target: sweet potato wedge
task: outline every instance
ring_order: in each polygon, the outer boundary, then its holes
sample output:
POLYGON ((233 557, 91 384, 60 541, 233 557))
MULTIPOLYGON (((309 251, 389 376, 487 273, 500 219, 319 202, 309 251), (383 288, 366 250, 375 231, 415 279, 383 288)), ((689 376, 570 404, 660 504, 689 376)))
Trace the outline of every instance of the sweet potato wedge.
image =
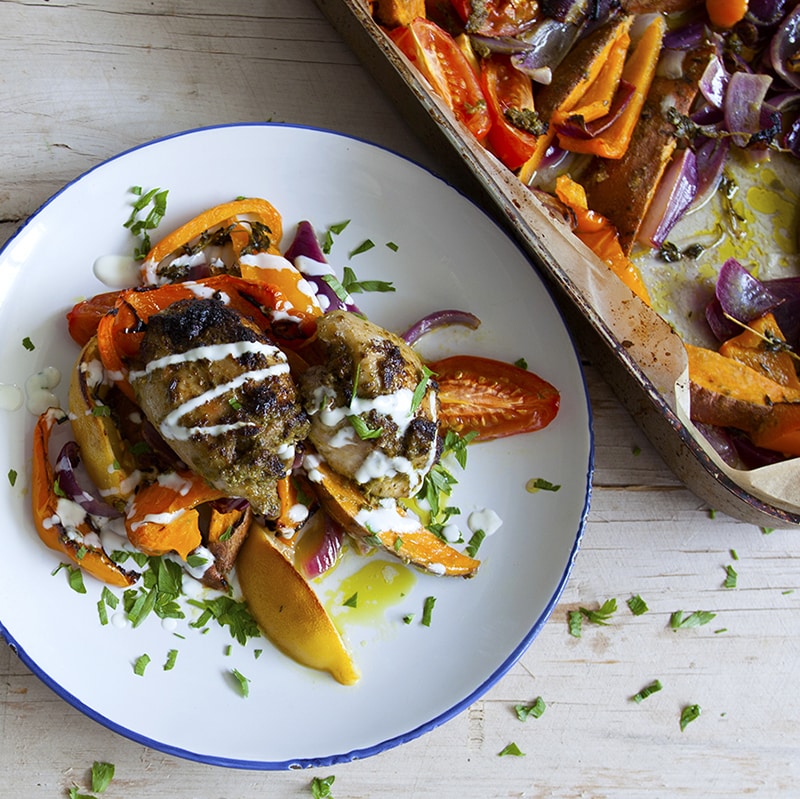
POLYGON ((378 545, 396 557, 423 570, 437 575, 472 577, 477 571, 481 562, 458 551, 407 515, 399 505, 390 509, 370 505, 357 485, 338 474, 321 460, 314 468, 315 475, 312 479, 319 496, 322 507, 350 535, 378 545), (399 522, 394 529, 386 529, 386 520, 399 522))
POLYGON ((736 360, 749 366, 780 385, 800 390, 800 380, 797 374, 797 361, 790 352, 780 346, 785 339, 773 314, 769 313, 749 324, 749 328, 737 336, 723 343, 718 351, 726 357, 736 360))
POLYGON ((713 54, 712 45, 705 45, 687 53, 684 63, 684 75, 679 79, 655 76, 652 83, 626 152, 620 159, 596 158, 583 179, 589 206, 610 220, 618 230, 620 243, 625 253, 629 254, 636 240, 637 234, 668 163, 677 146, 674 126, 666 120, 663 110, 666 106, 673 106, 679 114, 687 114, 697 94, 697 82, 713 54))
POLYGON ((732 427, 751 433, 763 428, 775 405, 781 403, 800 403, 800 390, 781 385, 747 365, 710 349, 686 345, 691 385, 690 398, 691 417, 693 421, 725 427, 732 427))

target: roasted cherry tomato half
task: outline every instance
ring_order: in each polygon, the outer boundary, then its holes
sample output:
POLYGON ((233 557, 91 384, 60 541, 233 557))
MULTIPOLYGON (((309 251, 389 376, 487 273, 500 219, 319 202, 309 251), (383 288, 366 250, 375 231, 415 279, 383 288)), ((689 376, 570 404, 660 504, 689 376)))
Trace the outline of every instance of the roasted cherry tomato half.
POLYGON ((426 78, 438 96, 442 98, 460 120, 480 142, 485 137, 491 125, 486 103, 478 77, 464 54, 450 35, 430 20, 421 17, 414 20, 406 27, 397 27, 388 33, 398 47, 426 78))
POLYGON ((508 119, 507 112, 517 112, 534 111, 534 104, 531 79, 512 66, 508 56, 495 55, 483 61, 481 79, 484 94, 492 124, 487 137, 487 144, 494 154, 511 170, 517 169, 527 161, 536 149, 538 137, 516 126, 508 119))
POLYGON ((434 373, 439 387, 440 419, 443 426, 462 434, 476 430, 479 440, 488 440, 542 429, 553 421, 559 411, 560 395, 556 388, 532 372, 508 363, 478 356, 459 355, 426 364, 434 373))

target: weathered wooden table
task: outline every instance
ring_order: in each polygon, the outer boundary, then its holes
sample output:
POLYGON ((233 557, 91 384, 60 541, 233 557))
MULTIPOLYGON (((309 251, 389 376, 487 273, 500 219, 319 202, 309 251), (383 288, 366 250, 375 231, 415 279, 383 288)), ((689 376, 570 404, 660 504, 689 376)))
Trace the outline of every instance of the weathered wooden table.
MULTIPOLYGON (((255 772, 231 770, 176 759, 127 740, 81 715, 32 675, 6 646, 0 649, 0 798, 65 796, 74 784, 87 793, 88 770, 96 759, 116 764, 108 798, 309 796, 312 777, 335 775, 335 797, 670 797, 800 796, 800 700, 793 683, 800 666, 800 540, 796 531, 767 531, 715 514, 676 481, 590 365, 586 365, 596 436, 596 467, 592 506, 581 551, 562 600, 534 644, 501 682, 460 716, 421 738, 367 760, 309 772, 255 772), (567 612, 615 597, 622 608, 632 594, 640 594, 651 608, 644 616, 618 612, 608 627, 586 626, 580 640, 568 635, 567 612), (700 609, 718 614, 710 625, 676 632, 668 627, 672 611, 700 609), (546 713, 522 724, 512 705, 538 695, 546 701, 546 713), (657 678, 664 688, 640 704, 630 697, 657 678), (680 710, 696 703, 701 716, 681 732, 680 710), (737 588, 722 587, 734 550, 737 588), (513 740, 526 756, 502 758, 497 754, 513 740)), ((219 123, 274 120, 328 128, 374 141, 432 167, 430 156, 310 0, 279 0, 72 2, 3 0, 0 9, 0 243, 59 187, 118 151, 179 130, 219 123)))

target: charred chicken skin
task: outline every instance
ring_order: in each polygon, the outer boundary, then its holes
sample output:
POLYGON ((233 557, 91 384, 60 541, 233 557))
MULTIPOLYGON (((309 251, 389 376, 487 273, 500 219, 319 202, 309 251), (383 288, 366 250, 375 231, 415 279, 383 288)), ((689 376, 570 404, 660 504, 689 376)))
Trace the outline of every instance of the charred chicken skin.
POLYGON ((331 311, 317 321, 317 338, 325 353, 324 363, 309 367, 299 381, 304 406, 311 418, 310 442, 335 471, 355 481, 372 498, 407 497, 416 492, 439 454, 438 400, 435 383, 417 354, 399 337, 355 314, 344 311, 331 311))
POLYGON ((255 511, 271 519, 278 515, 277 481, 287 473, 294 459, 295 445, 307 436, 310 420, 300 404, 286 357, 274 342, 252 322, 217 299, 196 298, 179 301, 149 319, 137 362, 129 375, 138 402, 149 421, 157 428, 166 442, 189 467, 227 495, 248 499, 255 511))

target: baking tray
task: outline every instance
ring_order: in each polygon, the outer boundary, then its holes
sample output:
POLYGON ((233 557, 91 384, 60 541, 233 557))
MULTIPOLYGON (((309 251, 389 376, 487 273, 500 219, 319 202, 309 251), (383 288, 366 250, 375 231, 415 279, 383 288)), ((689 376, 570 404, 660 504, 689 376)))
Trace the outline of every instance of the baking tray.
POLYGON ((555 219, 519 179, 470 138, 450 112, 395 47, 371 17, 362 0, 315 0, 317 5, 432 152, 441 171, 451 182, 494 215, 518 240, 549 285, 579 345, 678 478, 712 509, 761 527, 788 528, 800 525, 800 510, 779 506, 733 479, 687 424, 688 404, 682 406, 677 386, 688 394, 687 363, 683 343, 666 322, 631 293, 595 255, 555 219))

